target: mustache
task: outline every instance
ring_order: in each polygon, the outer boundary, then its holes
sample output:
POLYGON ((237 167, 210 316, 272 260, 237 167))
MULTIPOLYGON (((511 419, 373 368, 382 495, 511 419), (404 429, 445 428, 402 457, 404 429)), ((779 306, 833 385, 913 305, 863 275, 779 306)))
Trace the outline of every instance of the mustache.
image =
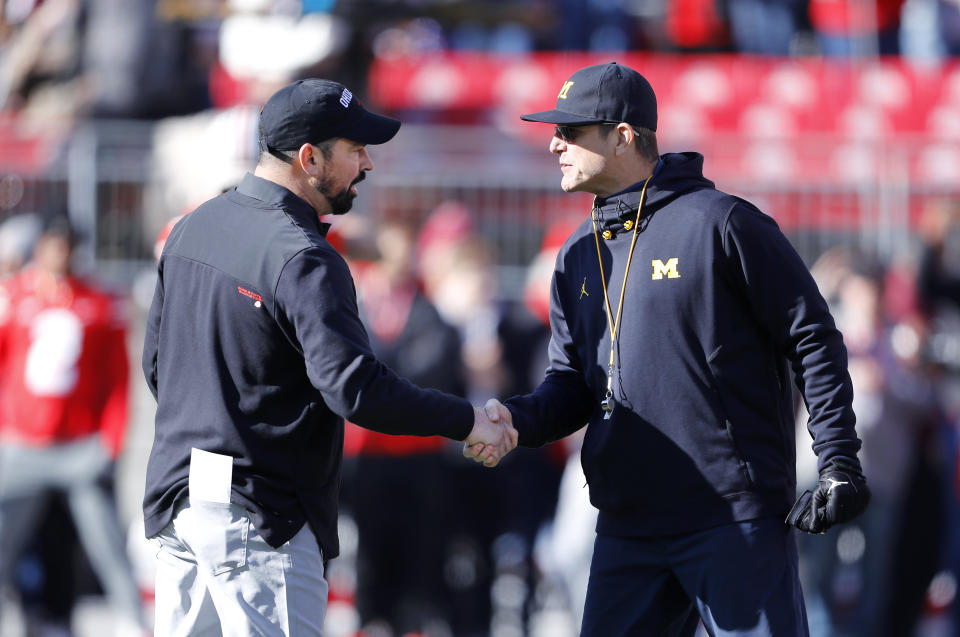
POLYGON ((356 179, 351 182, 351 186, 355 185, 362 181, 366 178, 366 174, 365 172, 361 172, 356 179))

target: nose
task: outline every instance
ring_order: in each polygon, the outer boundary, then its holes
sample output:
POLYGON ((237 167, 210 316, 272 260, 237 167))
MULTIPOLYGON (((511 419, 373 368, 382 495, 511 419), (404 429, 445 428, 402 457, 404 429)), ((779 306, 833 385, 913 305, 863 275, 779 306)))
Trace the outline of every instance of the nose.
POLYGON ((550 152, 554 154, 558 154, 563 151, 566 145, 564 141, 556 136, 552 136, 549 146, 550 152))
POLYGON ((374 165, 370 156, 365 147, 361 148, 360 167, 361 170, 372 171, 374 167, 374 165))

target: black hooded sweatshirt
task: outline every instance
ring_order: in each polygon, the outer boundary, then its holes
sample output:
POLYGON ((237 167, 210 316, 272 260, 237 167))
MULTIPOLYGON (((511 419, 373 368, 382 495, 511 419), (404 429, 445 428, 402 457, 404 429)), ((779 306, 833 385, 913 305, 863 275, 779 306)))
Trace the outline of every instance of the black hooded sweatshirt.
MULTIPOLYGON (((855 459, 861 443, 856 435, 846 348, 810 272, 773 220, 746 201, 719 191, 703 175, 701 154, 665 154, 646 192, 620 318, 613 383, 614 412, 606 421, 600 403, 606 393, 610 338, 593 224, 589 218, 568 239, 558 255, 552 284, 550 364, 543 383, 531 394, 506 400, 523 446, 537 446, 564 437, 588 423, 581 459, 594 505, 600 510, 597 533, 620 536, 655 536, 682 533, 765 516, 785 516, 796 496, 795 429, 788 363, 810 414, 808 425, 820 468, 839 456, 855 459)), ((595 203, 600 253, 612 311, 615 318, 643 183, 595 203)))

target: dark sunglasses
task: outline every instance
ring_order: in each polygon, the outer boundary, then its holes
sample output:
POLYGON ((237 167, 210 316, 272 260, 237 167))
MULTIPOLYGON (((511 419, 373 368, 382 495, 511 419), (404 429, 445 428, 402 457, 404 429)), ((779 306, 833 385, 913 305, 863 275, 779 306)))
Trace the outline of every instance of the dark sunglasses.
MULTIPOLYGON (((573 142, 578 138, 584 129, 590 126, 599 125, 597 124, 586 124, 577 126, 569 125, 556 125, 554 131, 554 136, 563 141, 568 143, 573 142)), ((618 123, 606 122, 598 124, 600 125, 609 128, 615 127, 618 123)))

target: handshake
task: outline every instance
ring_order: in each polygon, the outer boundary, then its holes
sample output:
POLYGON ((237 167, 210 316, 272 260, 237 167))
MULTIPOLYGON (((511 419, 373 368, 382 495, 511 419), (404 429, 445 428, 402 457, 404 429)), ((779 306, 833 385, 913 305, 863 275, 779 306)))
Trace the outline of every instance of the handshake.
POLYGON ((517 446, 518 440, 518 432, 512 427, 512 416, 508 409, 496 399, 490 398, 482 409, 474 405, 474 425, 469 435, 464 441, 463 455, 483 464, 488 467, 496 466, 503 457, 517 446))

